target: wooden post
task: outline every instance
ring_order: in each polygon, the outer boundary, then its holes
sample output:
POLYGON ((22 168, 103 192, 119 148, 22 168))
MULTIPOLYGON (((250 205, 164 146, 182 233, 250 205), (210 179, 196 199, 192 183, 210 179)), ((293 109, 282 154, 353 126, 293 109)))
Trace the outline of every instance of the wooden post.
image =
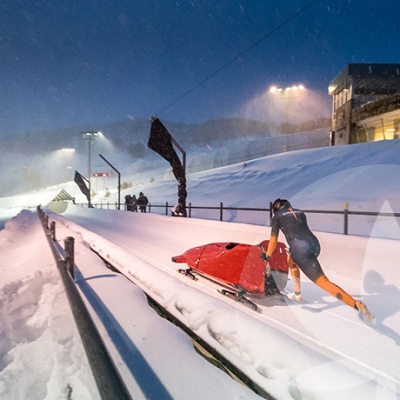
POLYGON ((67 269, 71 276, 73 280, 74 278, 74 238, 72 237, 67 237, 64 239, 65 257, 65 261, 67 269))
POLYGON ((348 202, 345 202, 344 205, 344 235, 348 235, 348 202))
POLYGON ((223 204, 221 201, 220 206, 220 220, 222 223, 223 219, 223 204))
POLYGON ((168 216, 168 202, 166 202, 165 211, 165 215, 168 216))
POLYGON ((188 217, 191 218, 191 202, 189 202, 189 210, 188 217))
POLYGON ((52 221, 50 226, 51 234, 51 239, 54 241, 56 241, 56 222, 54 221, 52 221))

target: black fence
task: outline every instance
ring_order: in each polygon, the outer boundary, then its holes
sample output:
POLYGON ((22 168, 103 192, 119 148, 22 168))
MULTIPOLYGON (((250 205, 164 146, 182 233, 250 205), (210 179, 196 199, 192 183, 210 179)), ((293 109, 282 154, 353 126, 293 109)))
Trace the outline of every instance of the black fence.
MULTIPOLYGON (((219 206, 196 206, 189 203, 187 207, 187 216, 191 219, 194 210, 216 210, 219 217, 219 221, 224 221, 224 211, 243 211, 263 213, 267 218, 263 220, 263 224, 269 224, 272 217, 272 202, 269 208, 236 207, 223 206, 225 205, 221 202, 220 202, 219 206)), ((344 205, 343 210, 303 210, 306 214, 343 215, 343 228, 342 232, 344 235, 348 235, 349 229, 349 215, 360 216, 382 216, 400 218, 400 213, 371 212, 367 211, 349 211, 347 201, 344 205)), ((167 202, 164 204, 148 204, 147 208, 147 212, 151 213, 151 212, 169 216, 172 205, 167 202)), ((92 203, 94 208, 107 209, 118 209, 118 203, 92 203)), ((87 207, 87 203, 77 204, 86 207, 87 207)), ((211 218, 207 215, 207 219, 218 219, 218 217, 211 218)), ((126 212, 126 204, 123 208, 126 212)))

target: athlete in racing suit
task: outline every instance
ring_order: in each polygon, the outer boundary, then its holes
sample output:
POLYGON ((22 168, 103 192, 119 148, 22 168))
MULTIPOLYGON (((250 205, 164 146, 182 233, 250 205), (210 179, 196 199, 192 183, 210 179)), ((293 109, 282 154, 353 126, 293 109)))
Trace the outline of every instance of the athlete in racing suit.
POLYGON ((320 245, 318 240, 308 227, 307 220, 304 212, 298 209, 293 209, 289 201, 282 199, 277 199, 273 204, 273 208, 274 214, 271 220, 271 236, 266 253, 262 253, 262 258, 267 261, 272 254, 277 244, 280 229, 285 236, 290 249, 290 253, 289 264, 294 286, 294 293, 290 294, 289 298, 299 301, 302 299, 300 288, 300 274, 299 269, 312 281, 328 293, 360 312, 366 318, 370 320, 374 319, 373 315, 369 312, 364 302, 356 300, 342 289, 330 281, 324 273, 317 258, 320 253, 320 245))

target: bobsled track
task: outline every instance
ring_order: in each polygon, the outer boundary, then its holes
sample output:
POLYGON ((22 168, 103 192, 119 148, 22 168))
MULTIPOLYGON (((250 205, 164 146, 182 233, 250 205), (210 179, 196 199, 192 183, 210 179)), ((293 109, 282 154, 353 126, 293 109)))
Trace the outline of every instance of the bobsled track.
MULTIPOLYGON (((262 335, 268 343, 275 337, 279 338, 279 346, 286 342, 293 358, 302 357, 302 350, 318 363, 336 363, 338 368, 360 376, 360 385, 366 382, 379 392, 382 387, 394 396, 387 399, 396 399, 400 384, 400 336, 387 325, 379 325, 375 331, 360 321, 355 311, 332 298, 302 276, 304 299, 301 303, 292 302, 278 295, 254 300, 262 313, 257 313, 244 305, 220 294, 216 283, 206 279, 193 280, 176 271, 182 266, 172 262, 171 258, 193 247, 212 242, 232 242, 256 244, 269 237, 269 228, 235 223, 225 223, 118 211, 86 209, 71 205, 60 214, 44 209, 50 220, 56 223, 56 241, 61 243, 65 237, 75 237, 75 281, 88 308, 110 348, 110 352, 124 377, 128 376, 125 382, 134 399, 140 389, 129 363, 127 348, 123 352, 114 344, 112 335, 107 329, 107 318, 111 318, 125 336, 130 334, 118 316, 135 311, 136 304, 129 304, 124 294, 126 289, 121 279, 144 292, 150 305, 162 316, 178 326, 191 337, 200 353, 262 397, 275 398, 269 391, 271 378, 260 370, 257 378, 242 366, 251 364, 244 349, 254 335, 262 335), (106 285, 110 297, 120 296, 120 309, 113 309, 105 295, 100 299, 107 309, 107 317, 100 313, 93 299, 103 293, 100 285, 106 285), (220 313, 238 341, 230 344, 223 340, 224 330, 219 331, 211 317, 220 313), (102 261, 102 267, 95 267, 95 258, 102 261), (199 298, 203 306, 195 308, 199 298), (388 360, 383 364, 382 357, 388 360)), ((348 249, 345 236, 321 233, 319 237, 323 250, 320 261, 329 277, 356 297, 362 293, 362 278, 367 267, 363 259, 369 250, 368 260, 373 266, 382 263, 381 253, 385 252, 384 262, 390 266, 398 255, 390 242, 382 239, 353 238, 354 248, 348 249), (338 250, 342 252, 339 265, 331 259, 338 260, 338 250)), ((135 358, 141 347, 134 345, 135 350, 131 357, 135 358)), ((180 398, 171 386, 171 398, 180 398)), ((162 376, 157 376, 166 386, 170 385, 162 376)), ((169 373, 168 381, 175 379, 169 373)), ((133 322, 139 325, 143 319, 133 322)))

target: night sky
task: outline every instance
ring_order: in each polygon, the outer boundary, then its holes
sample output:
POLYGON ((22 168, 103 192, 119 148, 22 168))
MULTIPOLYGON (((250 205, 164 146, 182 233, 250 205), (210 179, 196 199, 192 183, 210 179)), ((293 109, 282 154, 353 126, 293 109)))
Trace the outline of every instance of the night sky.
POLYGON ((260 119, 270 119, 267 91, 271 85, 288 86, 302 82, 308 89, 307 112, 329 117, 331 99, 327 94, 329 82, 349 63, 399 63, 399 26, 400 2, 392 0, 316 0, 173 0, 0 0, 0 134, 22 134, 46 129, 104 123, 131 118, 148 118, 156 112, 162 120, 197 123, 216 118, 241 117, 260 119))

